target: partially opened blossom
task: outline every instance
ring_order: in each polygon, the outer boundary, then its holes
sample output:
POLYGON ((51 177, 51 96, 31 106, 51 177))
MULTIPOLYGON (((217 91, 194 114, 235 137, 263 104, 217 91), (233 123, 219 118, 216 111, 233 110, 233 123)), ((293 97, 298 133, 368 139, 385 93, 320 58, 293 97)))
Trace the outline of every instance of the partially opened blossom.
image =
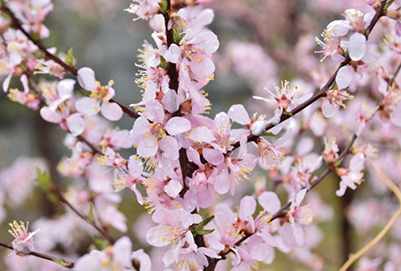
MULTIPOLYGON (((18 90, 19 89, 10 89, 8 95, 9 99, 15 102, 17 102, 23 105, 25 105, 29 108, 36 110, 39 108, 40 100, 37 96, 30 92, 30 89, 28 85, 28 79, 26 75, 24 75, 26 74, 22 75, 20 79, 23 86, 24 90, 23 92, 18 90)), ((3 91, 7 91, 8 86, 7 85, 3 91)))
POLYGON ((327 92, 327 98, 324 99, 322 105, 322 112, 325 117, 328 118, 332 117, 337 112, 340 107, 346 108, 346 105, 342 102, 349 99, 353 100, 352 99, 355 97, 342 90, 332 89, 327 92))
POLYGON ((34 244, 33 237, 39 230, 39 229, 33 232, 28 232, 29 225, 29 221, 26 226, 26 228, 24 222, 20 221, 19 225, 15 220, 13 223, 9 223, 11 230, 9 230, 9 232, 15 239, 12 243, 13 249, 17 252, 25 254, 29 253, 34 250, 34 244))
POLYGON ((360 183, 363 176, 362 169, 363 171, 365 158, 362 153, 358 153, 351 159, 350 164, 348 169, 344 168, 339 168, 336 170, 337 174, 341 177, 340 186, 338 190, 336 191, 336 195, 340 197, 344 195, 347 188, 352 188, 350 189, 355 190, 358 184, 360 183))
POLYGON ((266 88, 265 89, 271 97, 266 98, 255 96, 253 98, 265 101, 269 104, 277 106, 280 111, 280 117, 283 112, 289 112, 293 109, 298 105, 302 103, 311 97, 312 93, 307 94, 298 98, 295 97, 295 93, 297 89, 297 87, 290 88, 288 80, 281 83, 281 88, 277 86, 274 86, 274 93, 266 88))

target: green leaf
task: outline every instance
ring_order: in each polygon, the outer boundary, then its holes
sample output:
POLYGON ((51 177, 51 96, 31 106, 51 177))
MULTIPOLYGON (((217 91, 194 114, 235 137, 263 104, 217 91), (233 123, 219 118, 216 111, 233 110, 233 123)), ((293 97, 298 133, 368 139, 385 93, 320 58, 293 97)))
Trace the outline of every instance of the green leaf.
POLYGON ((65 267, 65 261, 61 259, 55 258, 51 258, 53 262, 54 262, 64 267, 65 267))
POLYGON ((337 159, 334 164, 335 167, 337 167, 341 164, 341 160, 339 159, 337 159))
POLYGON ((68 52, 67 51, 67 56, 65 62, 68 65, 73 66, 73 59, 74 61, 73 52, 73 48, 70 48, 68 52))
POLYGON ((384 7, 384 11, 388 11, 387 10, 392 4, 395 0, 391 0, 387 2, 384 7))
POLYGON ((212 233, 215 230, 204 230, 204 227, 212 221, 215 217, 214 215, 212 216, 207 218, 200 223, 193 229, 192 228, 191 232, 195 238, 196 235, 203 235, 212 233))
POLYGON ((40 37, 38 33, 33 33, 35 32, 31 33, 30 33, 34 41, 38 41, 40 37))
POLYGON ((168 5, 167 0, 162 0, 159 4, 161 12, 164 13, 166 13, 168 5))
POLYGON ((81 89, 81 92, 87 96, 91 96, 92 92, 84 89, 81 89))
POLYGON ((209 217, 202 221, 199 225, 203 225, 203 227, 210 223, 210 222, 214 220, 215 216, 214 215, 210 217, 209 217))
POLYGON ((51 188, 52 184, 50 176, 50 174, 46 172, 43 172, 39 169, 41 168, 36 167, 35 170, 38 176, 36 179, 36 181, 41 190, 46 191, 47 191, 51 188))
POLYGON ((93 241, 97 248, 101 249, 99 250, 104 250, 107 246, 109 242, 108 241, 95 236, 93 241))
POLYGON ((270 132, 266 132, 261 135, 262 136, 269 136, 274 137, 277 135, 270 132))
POLYGON ((160 56, 160 62, 159 67, 164 68, 162 69, 167 69, 168 63, 164 58, 163 56, 160 56))
POLYGON ((203 229, 202 230, 198 230, 197 233, 199 235, 204 235, 209 234, 215 231, 213 230, 215 229, 211 229, 207 230, 203 229))
POLYGON ((47 196, 47 197, 49 200, 50 201, 55 204, 59 203, 59 199, 56 195, 52 193, 48 193, 47 196))
POLYGON ((94 217, 93 212, 93 206, 91 203, 90 208, 87 214, 88 219, 93 220, 94 217))
POLYGON ((176 44, 180 44, 179 43, 185 35, 185 33, 184 32, 180 34, 178 30, 173 29, 173 35, 174 41, 176 44))
POLYGON ((289 116, 293 116, 291 112, 285 111, 284 110, 283 114, 289 116))

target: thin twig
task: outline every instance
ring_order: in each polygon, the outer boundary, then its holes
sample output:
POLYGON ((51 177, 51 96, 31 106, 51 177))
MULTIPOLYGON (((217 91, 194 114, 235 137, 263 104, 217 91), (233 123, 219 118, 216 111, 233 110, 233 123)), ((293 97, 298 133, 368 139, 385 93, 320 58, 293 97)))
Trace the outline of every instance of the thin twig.
POLYGON ((400 206, 398 210, 392 217, 382 230, 366 245, 354 254, 351 254, 349 258, 340 269, 340 271, 344 271, 348 269, 354 262, 364 254, 371 248, 379 241, 380 241, 393 225, 397 219, 401 214, 401 192, 395 184, 377 167, 370 161, 370 165, 373 170, 379 177, 393 192, 396 196, 400 204, 400 206))
MULTIPOLYGON (((341 62, 337 69, 323 87, 314 95, 309 99, 296 107, 291 111, 287 114, 282 114, 279 121, 275 123, 268 123, 265 127, 264 132, 265 132, 275 127, 285 121, 294 116, 321 98, 325 97, 327 92, 333 84, 337 75, 338 71, 343 67, 349 64, 351 60, 349 56, 342 62, 341 62)), ((368 39, 368 37, 374 27, 377 23, 381 16, 383 16, 383 12, 385 5, 387 1, 383 1, 380 6, 377 10, 375 16, 370 25, 365 29, 365 35, 368 39)), ((259 137, 260 136, 252 135, 252 134, 248 136, 247 141, 252 142, 250 141, 256 142, 259 137)), ((239 141, 232 144, 234 149, 238 148, 240 145, 239 141)))
POLYGON ((0 241, 0 246, 15 251, 17 255, 21 256, 25 256, 29 255, 33 256, 50 261, 54 262, 66 268, 71 269, 74 267, 74 262, 70 262, 66 261, 63 259, 55 257, 45 254, 33 251, 26 253, 16 252, 11 245, 8 244, 0 241))

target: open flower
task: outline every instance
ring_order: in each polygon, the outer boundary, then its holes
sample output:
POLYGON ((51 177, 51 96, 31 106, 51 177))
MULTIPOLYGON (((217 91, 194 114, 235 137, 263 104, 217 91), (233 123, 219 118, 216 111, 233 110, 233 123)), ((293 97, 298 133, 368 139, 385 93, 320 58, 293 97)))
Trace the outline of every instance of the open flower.
POLYGON ((102 86, 96 81, 95 77, 95 73, 90 67, 84 67, 80 69, 79 68, 77 76, 79 83, 84 89, 91 92, 90 97, 86 97, 76 102, 77 111, 86 116, 91 116, 97 114, 100 110, 103 116, 107 119, 112 121, 116 121, 121 119, 123 112, 121 108, 118 104, 109 102, 116 93, 112 87, 113 81, 109 81, 108 86, 102 86))
POLYGON ((336 170, 337 174, 341 177, 340 186, 338 190, 336 191, 336 195, 340 197, 344 195, 347 187, 352 188, 350 189, 355 190, 357 186, 356 186, 361 180, 363 176, 362 170, 363 170, 365 158, 363 154, 362 153, 358 153, 352 158, 350 162, 349 169, 339 168, 336 170))
POLYGON ((18 252, 21 253, 27 254, 34 250, 34 244, 33 237, 39 230, 39 229, 31 233, 28 232, 29 225, 28 221, 26 228, 24 222, 20 221, 19 225, 15 220, 13 223, 9 223, 11 230, 9 230, 9 232, 15 239, 12 243, 13 249, 18 252))

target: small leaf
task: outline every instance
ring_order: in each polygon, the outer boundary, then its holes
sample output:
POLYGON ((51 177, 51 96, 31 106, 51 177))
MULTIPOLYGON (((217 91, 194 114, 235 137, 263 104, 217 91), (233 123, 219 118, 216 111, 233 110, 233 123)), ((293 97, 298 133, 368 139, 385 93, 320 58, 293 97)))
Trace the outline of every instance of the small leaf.
POLYGON ((261 135, 262 136, 269 136, 274 137, 277 135, 270 132, 266 132, 261 135))
POLYGON ((64 267, 65 267, 65 263, 66 264, 64 260, 62 259, 55 258, 51 258, 53 262, 54 262, 64 267))
POLYGON ((388 11, 387 10, 392 4, 395 0, 391 0, 387 2, 384 7, 384 11, 388 11))
POLYGON ((91 203, 90 208, 87 214, 87 218, 91 220, 93 220, 94 216, 93 213, 93 206, 91 203))
POLYGON ((211 229, 207 230, 203 229, 196 232, 198 233, 196 234, 200 235, 204 235, 209 234, 215 231, 213 230, 215 229, 211 229))
POLYGON ((161 0, 160 4, 159 2, 160 9, 162 13, 166 13, 168 5, 167 0, 161 0))
POLYGON ((201 235, 208 234, 214 231, 215 230, 204 230, 204 227, 212 221, 215 217, 214 215, 212 216, 207 218, 200 223, 193 229, 192 228, 191 232, 195 238, 196 235, 201 235))
POLYGON ((199 225, 201 225, 205 226, 210 223, 210 222, 214 220, 215 216, 214 215, 210 217, 209 217, 202 221, 199 225))
POLYGON ((291 112, 285 111, 284 110, 283 114, 289 116, 293 116, 291 112))
POLYGON ((341 161, 340 159, 337 159, 334 164, 335 167, 338 167, 340 165, 341 161))
POLYGON ((33 33, 35 32, 31 33, 30 33, 34 41, 38 41, 40 37, 38 33, 33 33))
POLYGON ((73 48, 70 48, 67 54, 66 61, 65 59, 66 64, 72 66, 73 64, 74 57, 73 56, 73 48))
POLYGON ((52 193, 48 193, 47 196, 47 197, 51 202, 56 204, 59 203, 59 199, 56 195, 52 193))
POLYGON ((185 35, 187 33, 182 33, 180 34, 178 30, 174 29, 173 28, 173 32, 174 42, 177 44, 179 44, 182 39, 185 35))
POLYGON ((99 238, 95 236, 93 242, 94 240, 94 243, 98 249, 103 250, 106 248, 109 242, 106 240, 99 238))
POLYGON ((49 173, 40 171, 40 168, 36 167, 35 170, 38 176, 36 179, 36 181, 41 190, 46 191, 48 191, 51 187, 52 184, 51 179, 49 173))
POLYGON ((163 56, 160 56, 160 62, 159 67, 164 68, 162 69, 167 69, 168 63, 164 58, 163 56))
POLYGON ((81 89, 81 92, 87 96, 91 96, 92 92, 84 89, 81 89))

